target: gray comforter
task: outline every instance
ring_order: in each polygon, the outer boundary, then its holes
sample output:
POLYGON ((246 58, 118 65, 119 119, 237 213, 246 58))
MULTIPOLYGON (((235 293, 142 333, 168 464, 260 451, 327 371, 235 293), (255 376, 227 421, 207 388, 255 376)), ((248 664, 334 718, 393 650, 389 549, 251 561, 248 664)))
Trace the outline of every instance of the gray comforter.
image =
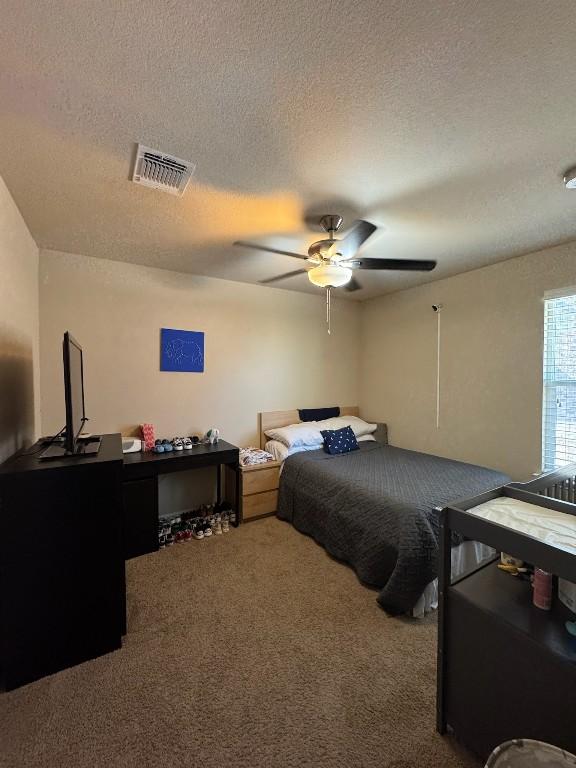
POLYGON ((412 608, 429 582, 437 576, 439 531, 439 517, 435 507, 442 507, 455 500, 475 495, 509 482, 509 477, 494 470, 371 442, 360 443, 360 449, 343 455, 331 456, 321 450, 295 454, 285 461, 280 482, 278 516, 290 522, 300 531, 310 535, 332 555, 350 564, 363 582, 381 588, 378 598, 380 605, 391 613, 407 612, 412 608))

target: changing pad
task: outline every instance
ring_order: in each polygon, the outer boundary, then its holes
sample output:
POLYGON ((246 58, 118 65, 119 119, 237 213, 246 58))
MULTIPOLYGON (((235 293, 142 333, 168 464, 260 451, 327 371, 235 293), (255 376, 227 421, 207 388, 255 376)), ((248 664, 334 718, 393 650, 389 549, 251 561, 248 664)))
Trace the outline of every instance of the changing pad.
POLYGON ((467 510, 471 514, 528 535, 558 549, 576 554, 576 516, 560 512, 509 497, 499 497, 467 510))

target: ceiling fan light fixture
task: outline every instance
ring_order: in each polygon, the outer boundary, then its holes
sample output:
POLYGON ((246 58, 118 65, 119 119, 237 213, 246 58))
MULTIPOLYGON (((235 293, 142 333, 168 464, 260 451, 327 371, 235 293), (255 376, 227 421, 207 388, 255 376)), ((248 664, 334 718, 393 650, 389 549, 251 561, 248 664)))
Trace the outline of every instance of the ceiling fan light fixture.
POLYGON ((352 277, 352 270, 347 267, 334 264, 322 264, 308 271, 308 277, 311 283, 321 288, 334 287, 341 287, 350 281, 352 277))
POLYGON ((567 189, 576 189, 576 167, 570 169, 565 173, 564 178, 564 183, 567 189))

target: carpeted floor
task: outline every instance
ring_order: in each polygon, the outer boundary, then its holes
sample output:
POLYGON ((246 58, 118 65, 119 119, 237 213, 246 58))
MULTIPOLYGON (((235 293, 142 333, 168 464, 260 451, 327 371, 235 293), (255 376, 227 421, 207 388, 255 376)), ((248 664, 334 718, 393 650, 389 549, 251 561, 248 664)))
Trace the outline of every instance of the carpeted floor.
POLYGON ((376 593, 360 585, 351 569, 330 559, 320 547, 287 524, 270 517, 205 541, 191 541, 128 563, 129 631, 122 650, 0 696, 0 766, 8 768, 92 768, 267 767, 408 768, 412 766, 443 768, 477 768, 477 763, 449 740, 434 733, 436 622, 389 618, 376 604, 376 593))

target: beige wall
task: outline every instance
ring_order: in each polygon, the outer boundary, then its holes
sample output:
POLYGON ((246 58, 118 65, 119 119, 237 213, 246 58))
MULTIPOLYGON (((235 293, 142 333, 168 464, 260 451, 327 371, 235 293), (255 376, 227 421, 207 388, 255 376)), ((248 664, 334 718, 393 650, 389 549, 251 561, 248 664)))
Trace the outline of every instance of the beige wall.
POLYGON ((36 395, 39 389, 38 342, 38 250, 4 182, 0 177, 0 462, 20 448, 33 442, 39 421, 39 399, 36 395))
POLYGON ((87 353, 86 390, 92 430, 130 432, 142 421, 152 421, 163 436, 200 432, 215 424, 230 441, 242 444, 257 443, 257 411, 336 403, 359 403, 367 417, 388 421, 393 444, 503 469, 519 480, 540 469, 541 429, 543 298, 545 291, 576 285, 576 242, 363 303, 336 302, 332 337, 325 334, 324 298, 43 250, 40 257, 42 431, 58 430, 64 419, 60 344, 66 328, 79 338, 87 353), (206 371, 203 375, 159 372, 159 331, 162 326, 206 331, 206 371), (442 302, 441 423, 435 429, 436 317, 430 305, 442 302))
POLYGON ((572 243, 366 302, 362 308, 362 351, 360 405, 365 414, 388 421, 392 444, 502 469, 517 479, 524 479, 541 468, 541 433, 543 298, 545 291, 576 285, 576 243, 572 243), (436 346, 437 318, 430 305, 443 302, 441 360, 441 427, 436 430, 436 346))
POLYGON ((257 444, 257 415, 258 411, 342 403, 355 405, 357 397, 359 306, 349 301, 335 302, 332 336, 326 334, 324 296, 315 296, 61 253, 41 251, 40 262, 41 369, 42 373, 42 427, 46 434, 62 427, 64 420, 61 350, 62 333, 69 329, 84 347, 86 362, 86 403, 92 432, 122 431, 128 433, 143 421, 154 423, 158 435, 169 437, 204 431, 211 426, 219 427, 224 438, 241 445, 257 444), (159 372, 159 331, 163 327, 205 331, 205 374, 159 372))

